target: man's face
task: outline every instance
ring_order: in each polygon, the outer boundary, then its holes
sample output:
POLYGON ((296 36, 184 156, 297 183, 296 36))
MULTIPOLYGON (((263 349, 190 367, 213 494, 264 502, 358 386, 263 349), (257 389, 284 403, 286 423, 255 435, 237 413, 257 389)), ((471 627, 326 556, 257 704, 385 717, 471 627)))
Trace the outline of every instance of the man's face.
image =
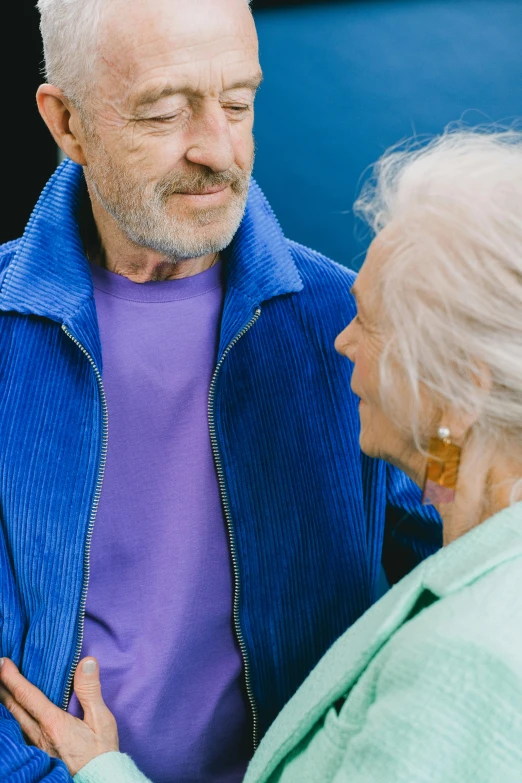
POLYGON ((85 114, 87 177, 92 192, 132 241, 176 260, 194 258, 225 249, 236 232, 244 212, 254 157, 253 108, 255 93, 261 77, 256 30, 245 0, 114 0, 103 15, 95 84, 85 114))

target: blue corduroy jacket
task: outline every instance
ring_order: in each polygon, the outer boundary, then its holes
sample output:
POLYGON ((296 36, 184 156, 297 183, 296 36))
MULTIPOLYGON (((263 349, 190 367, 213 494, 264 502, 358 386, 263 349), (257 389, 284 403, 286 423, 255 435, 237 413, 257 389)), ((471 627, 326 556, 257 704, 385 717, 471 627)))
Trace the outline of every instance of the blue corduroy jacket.
MULTIPOLYGON (((354 316, 353 274, 314 252, 287 240, 257 185, 252 183, 246 213, 228 258, 218 363, 210 392, 209 421, 236 578, 234 618, 243 656, 257 742, 330 645, 374 602, 382 557, 390 581, 395 581, 441 545, 441 524, 434 510, 420 507, 418 490, 398 471, 360 455, 357 402, 350 390, 351 364, 333 350, 334 338, 354 316)), ((82 169, 67 160, 49 182, 21 239, 0 248, 0 654, 12 658, 28 678, 58 705, 67 706, 73 670, 79 658, 89 571, 89 552, 110 432, 103 389, 102 353, 90 272, 78 230, 77 209, 84 187, 82 169)), ((0 707, 0 779, 13 783, 70 780, 64 765, 24 745, 17 723, 0 707)))

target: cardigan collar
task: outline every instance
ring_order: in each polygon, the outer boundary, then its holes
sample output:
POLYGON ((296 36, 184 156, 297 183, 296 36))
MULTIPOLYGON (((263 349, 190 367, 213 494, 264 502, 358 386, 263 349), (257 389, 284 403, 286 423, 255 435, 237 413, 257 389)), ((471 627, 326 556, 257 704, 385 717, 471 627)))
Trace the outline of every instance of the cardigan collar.
POLYGON ((421 563, 416 569, 393 588, 333 645, 278 717, 263 740, 248 770, 244 783, 264 783, 291 752, 304 738, 337 700, 346 696, 373 658, 393 635, 410 617, 423 593, 428 591, 439 599, 461 590, 489 572, 512 560, 522 559, 522 502, 502 511, 421 563))

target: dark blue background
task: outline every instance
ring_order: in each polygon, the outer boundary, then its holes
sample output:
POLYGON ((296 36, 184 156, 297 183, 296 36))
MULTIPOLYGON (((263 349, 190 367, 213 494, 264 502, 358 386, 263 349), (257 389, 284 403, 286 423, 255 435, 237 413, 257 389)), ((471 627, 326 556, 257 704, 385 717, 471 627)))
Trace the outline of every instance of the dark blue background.
POLYGON ((258 146, 256 177, 271 202, 287 235, 323 252, 341 263, 358 268, 368 239, 357 236, 351 209, 362 172, 390 145, 413 134, 433 134, 441 131, 447 123, 461 119, 471 125, 494 121, 508 124, 522 115, 522 0, 412 0, 400 2, 319 3, 309 6, 260 10, 256 12, 265 80, 258 97, 256 127, 258 146))

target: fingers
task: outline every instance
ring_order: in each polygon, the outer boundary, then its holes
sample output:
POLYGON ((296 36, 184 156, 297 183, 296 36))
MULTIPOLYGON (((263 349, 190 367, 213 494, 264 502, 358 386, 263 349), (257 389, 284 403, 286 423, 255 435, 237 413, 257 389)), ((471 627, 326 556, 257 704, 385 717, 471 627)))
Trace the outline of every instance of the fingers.
POLYGON ((9 693, 20 708, 37 722, 44 722, 55 711, 62 713, 52 702, 48 700, 44 694, 21 675, 13 662, 6 658, 2 658, 3 663, 0 667, 0 683, 9 693))
POLYGON ((74 683, 74 689, 77 697, 84 711, 84 720, 90 728, 96 731, 100 729, 101 725, 107 721, 107 718, 110 713, 103 700, 99 672, 99 665, 95 658, 87 658, 80 661, 75 674, 74 683))
POLYGON ((13 716, 20 726, 26 740, 30 744, 39 746, 41 739, 41 733, 39 725, 17 702, 15 699, 3 685, 0 685, 0 701, 13 716))
POLYGON ((55 706, 36 688, 29 683, 18 671, 15 665, 7 659, 0 659, 0 700, 18 722, 29 743, 64 761, 73 774, 98 755, 118 749, 118 733, 115 719, 104 703, 102 698, 97 660, 91 658, 81 661, 75 676, 75 689, 85 714, 85 721, 78 720, 55 706))

